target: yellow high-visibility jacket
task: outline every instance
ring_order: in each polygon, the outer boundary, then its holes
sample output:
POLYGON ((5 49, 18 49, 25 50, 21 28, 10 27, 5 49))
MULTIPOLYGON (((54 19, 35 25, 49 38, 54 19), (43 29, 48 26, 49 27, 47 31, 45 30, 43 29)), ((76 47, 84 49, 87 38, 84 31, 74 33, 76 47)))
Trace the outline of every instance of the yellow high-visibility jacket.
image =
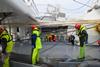
POLYGON ((38 30, 34 30, 33 29, 32 34, 36 34, 37 38, 36 39, 35 45, 36 47, 34 48, 41 49, 42 47, 42 45, 40 35, 40 31, 38 30))
POLYGON ((86 28, 86 27, 82 25, 81 26, 79 30, 76 30, 76 34, 80 37, 82 36, 82 31, 87 29, 86 28))
POLYGON ((12 39, 11 35, 10 35, 5 31, 4 30, 0 36, 1 44, 2 45, 6 45, 5 50, 7 53, 11 53, 14 45, 13 39, 12 39), (5 41, 2 41, 2 39, 5 39, 5 41))

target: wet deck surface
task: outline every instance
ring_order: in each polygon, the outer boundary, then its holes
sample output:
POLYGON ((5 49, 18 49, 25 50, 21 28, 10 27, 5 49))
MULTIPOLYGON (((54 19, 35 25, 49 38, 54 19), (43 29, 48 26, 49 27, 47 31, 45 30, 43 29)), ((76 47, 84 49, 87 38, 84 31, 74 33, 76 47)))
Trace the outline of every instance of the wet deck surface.
MULTIPOLYGON (((76 59, 79 55, 79 46, 66 45, 68 44, 61 42, 43 42, 43 47, 40 51, 40 56, 43 57, 58 58, 64 58, 68 57, 74 59, 76 59)), ((31 42, 29 41, 24 41, 19 43, 17 42, 14 47, 13 52, 19 54, 30 55, 31 53, 31 42)), ((100 47, 96 46, 86 46, 86 57, 96 58, 100 59, 100 47)))
MULTIPOLYGON (((56 58, 58 58, 67 59, 65 58, 70 59, 77 59, 77 58, 79 55, 79 46, 72 46, 70 43, 69 45, 65 43, 61 42, 43 42, 43 47, 40 51, 40 57, 43 58, 52 58, 50 59, 56 58)), ((14 47, 13 52, 11 58, 12 61, 17 61, 18 62, 31 64, 31 42, 28 40, 24 40, 26 41, 16 42, 16 43, 14 47)), ((96 46, 86 46, 86 60, 91 59, 100 59, 100 47, 96 46)), ((63 66, 62 64, 64 63, 60 64, 63 66)), ((46 59, 45 61, 47 61, 46 59)))

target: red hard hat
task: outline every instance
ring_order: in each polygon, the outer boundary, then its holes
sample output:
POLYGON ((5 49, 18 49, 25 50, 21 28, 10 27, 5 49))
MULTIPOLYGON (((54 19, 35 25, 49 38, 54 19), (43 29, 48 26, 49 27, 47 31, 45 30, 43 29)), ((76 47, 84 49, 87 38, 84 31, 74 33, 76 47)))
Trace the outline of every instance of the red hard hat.
POLYGON ((81 25, 82 24, 77 23, 76 25, 75 23, 75 28, 78 29, 80 29, 81 25))
POLYGON ((37 26, 36 25, 32 25, 32 30, 37 29, 37 26))

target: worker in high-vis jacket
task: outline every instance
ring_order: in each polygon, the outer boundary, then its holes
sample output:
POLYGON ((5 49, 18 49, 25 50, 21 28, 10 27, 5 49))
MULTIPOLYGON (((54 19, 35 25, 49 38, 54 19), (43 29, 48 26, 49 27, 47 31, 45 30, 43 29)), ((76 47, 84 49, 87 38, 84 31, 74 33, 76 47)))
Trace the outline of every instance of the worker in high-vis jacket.
POLYGON ((39 61, 39 52, 42 47, 42 45, 40 36, 40 32, 39 28, 35 25, 32 25, 32 50, 31 57, 32 63, 33 65, 38 63, 39 61))
POLYGON ((3 67, 10 67, 9 60, 10 55, 12 51, 14 43, 11 35, 9 34, 8 33, 6 29, 4 28, 5 27, 0 25, 0 43, 2 47, 2 57, 3 67))
POLYGON ((76 30, 76 34, 78 35, 80 43, 80 54, 78 59, 81 59, 79 60, 83 59, 82 60, 85 59, 85 44, 87 44, 88 40, 88 34, 86 30, 86 27, 81 24, 77 23, 75 26, 76 30))

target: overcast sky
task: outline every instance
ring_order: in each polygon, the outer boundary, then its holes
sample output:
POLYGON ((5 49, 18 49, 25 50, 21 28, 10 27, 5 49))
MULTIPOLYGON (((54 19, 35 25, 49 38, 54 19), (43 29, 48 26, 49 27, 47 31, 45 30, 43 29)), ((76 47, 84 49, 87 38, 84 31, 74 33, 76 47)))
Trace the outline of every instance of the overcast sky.
MULTIPOLYGON (((79 16, 84 15, 84 12, 85 14, 87 10, 91 8, 90 7, 84 6, 80 4, 75 2, 72 0, 34 0, 40 13, 41 14, 45 13, 47 10, 47 5, 50 4, 54 6, 60 7, 61 12, 67 13, 65 14, 68 16, 73 16, 71 17, 75 16, 79 16)), ((96 0, 76 0, 78 1, 85 4, 92 6, 93 4, 96 0)))

